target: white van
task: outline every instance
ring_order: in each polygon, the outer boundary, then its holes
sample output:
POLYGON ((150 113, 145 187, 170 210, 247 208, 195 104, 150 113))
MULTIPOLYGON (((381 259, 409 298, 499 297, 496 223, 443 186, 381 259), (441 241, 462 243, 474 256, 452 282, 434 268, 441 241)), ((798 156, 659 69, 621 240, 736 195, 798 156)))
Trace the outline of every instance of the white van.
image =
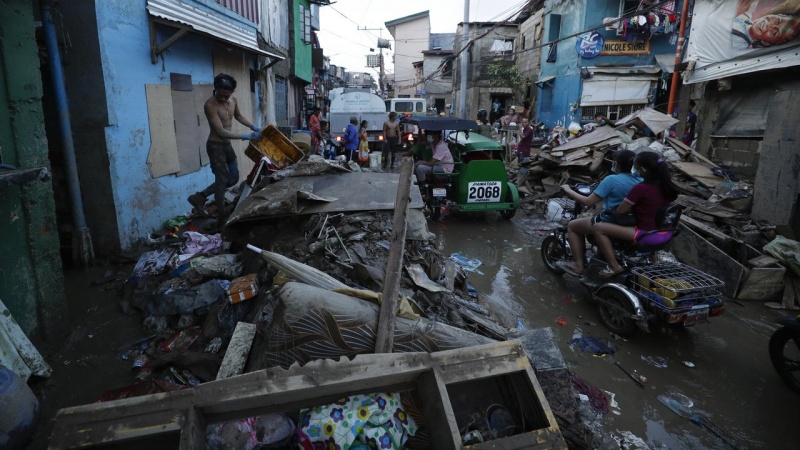
POLYGON ((386 110, 387 113, 392 111, 396 112, 399 118, 417 116, 427 116, 427 109, 426 100, 422 98, 394 98, 392 99, 385 100, 386 110))

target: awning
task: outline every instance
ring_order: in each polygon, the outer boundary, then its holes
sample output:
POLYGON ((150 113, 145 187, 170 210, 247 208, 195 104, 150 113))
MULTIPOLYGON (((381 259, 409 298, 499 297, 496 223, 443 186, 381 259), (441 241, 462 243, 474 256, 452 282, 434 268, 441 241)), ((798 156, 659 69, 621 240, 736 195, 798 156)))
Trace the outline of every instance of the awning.
POLYGON ((671 54, 655 55, 656 61, 657 63, 664 73, 673 73, 675 64, 675 53, 669 53, 671 54))
POLYGON ((586 67, 592 74, 604 74, 627 75, 646 75, 650 74, 654 75, 659 73, 662 69, 657 66, 633 66, 629 67, 586 67))
POLYGON ((580 106, 584 107, 591 106, 617 105, 630 104, 644 104, 648 103, 648 97, 653 80, 647 78, 643 79, 639 79, 639 77, 612 77, 596 76, 591 79, 584 80, 581 96, 580 106))
MULTIPOLYGON (((214 14, 178 0, 147 0, 147 8, 151 16, 185 25, 195 32, 218 39, 261 55, 281 60, 285 59, 283 56, 265 51, 258 47, 257 36, 255 27, 251 28, 238 25, 214 14)), ((169 38, 167 42, 171 43, 169 38)))
POLYGON ((555 76, 547 76, 549 77, 544 77, 534 82, 534 84, 535 84, 541 88, 544 87, 543 84, 554 80, 555 78, 555 76))
POLYGON ((492 94, 500 94, 513 95, 513 89, 509 87, 496 87, 492 88, 489 88, 489 93, 492 94))

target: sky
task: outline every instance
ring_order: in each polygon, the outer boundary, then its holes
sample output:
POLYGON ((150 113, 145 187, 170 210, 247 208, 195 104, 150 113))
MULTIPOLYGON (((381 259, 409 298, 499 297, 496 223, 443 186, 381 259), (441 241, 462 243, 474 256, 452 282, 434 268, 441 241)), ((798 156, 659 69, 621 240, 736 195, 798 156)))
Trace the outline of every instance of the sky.
MULTIPOLYGON (((394 41, 383 23, 428 10, 430 15, 431 33, 455 33, 457 26, 464 18, 464 0, 339 0, 329 6, 320 6, 320 29, 318 36, 325 55, 331 59, 331 64, 344 67, 350 72, 369 72, 377 79, 376 69, 366 68, 366 55, 370 54, 370 48, 376 48, 378 36, 389 39, 394 50, 394 41), (358 29, 368 28, 372 30, 362 31, 358 29)), ((484 22, 504 20, 515 14, 526 4, 528 0, 470 0, 470 22, 484 22)), ((390 53, 385 52, 388 73, 392 70, 390 53)))

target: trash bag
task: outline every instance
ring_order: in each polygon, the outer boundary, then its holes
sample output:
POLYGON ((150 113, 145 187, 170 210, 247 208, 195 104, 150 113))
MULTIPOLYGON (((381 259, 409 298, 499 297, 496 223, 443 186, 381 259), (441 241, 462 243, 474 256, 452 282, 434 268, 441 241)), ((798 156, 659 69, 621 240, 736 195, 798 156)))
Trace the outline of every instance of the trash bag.
POLYGON ((194 269, 202 276, 207 277, 233 279, 238 277, 242 274, 243 268, 243 263, 238 260, 238 256, 234 254, 225 254, 220 256, 207 257, 200 260, 193 264, 194 269))
POLYGON ((800 276, 800 242, 788 239, 782 236, 778 236, 763 248, 764 252, 769 254, 778 259, 790 268, 795 275, 800 276))
POLYGON ((221 299, 226 293, 226 288, 222 284, 222 280, 212 280, 196 286, 191 286, 187 280, 177 278, 168 280, 159 286, 153 298, 147 305, 147 311, 153 316, 164 316, 190 313, 199 308, 208 306, 221 299))

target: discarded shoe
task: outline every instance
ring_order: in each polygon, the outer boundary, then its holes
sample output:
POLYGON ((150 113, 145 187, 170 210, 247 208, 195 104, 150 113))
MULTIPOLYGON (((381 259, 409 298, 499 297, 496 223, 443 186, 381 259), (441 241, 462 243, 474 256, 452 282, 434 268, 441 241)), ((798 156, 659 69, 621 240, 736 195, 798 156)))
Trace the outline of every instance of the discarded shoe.
POLYGON ((206 197, 202 193, 198 192, 188 197, 188 201, 198 212, 203 210, 206 202, 206 197))

